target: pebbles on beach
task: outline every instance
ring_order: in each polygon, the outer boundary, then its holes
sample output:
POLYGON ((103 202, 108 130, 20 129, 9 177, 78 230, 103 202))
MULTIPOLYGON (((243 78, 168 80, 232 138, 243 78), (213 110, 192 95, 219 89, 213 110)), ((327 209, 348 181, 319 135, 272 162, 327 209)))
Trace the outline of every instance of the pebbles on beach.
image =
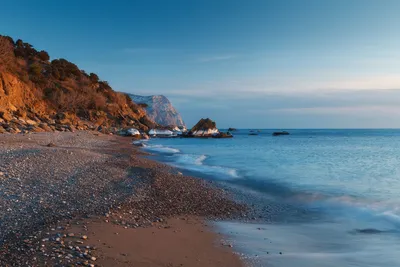
POLYGON ((41 133, 29 135, 29 139, 22 135, 0 135, 0 212, 0 266, 31 266, 80 265, 93 266, 98 258, 96 250, 90 246, 90 233, 73 233, 68 231, 73 223, 79 223, 80 219, 96 216, 113 224, 121 225, 125 228, 134 228, 164 223, 164 217, 193 215, 216 219, 235 217, 245 213, 245 207, 230 200, 226 192, 212 187, 206 181, 177 174, 171 167, 137 156, 143 154, 131 145, 127 139, 105 135, 95 136, 87 132, 77 133, 41 133))

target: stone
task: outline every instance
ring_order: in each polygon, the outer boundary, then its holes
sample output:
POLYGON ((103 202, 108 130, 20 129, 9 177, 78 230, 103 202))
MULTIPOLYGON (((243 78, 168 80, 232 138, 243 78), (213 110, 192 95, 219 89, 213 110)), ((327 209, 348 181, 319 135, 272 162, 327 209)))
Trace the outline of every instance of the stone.
POLYGON ((13 118, 11 114, 9 112, 5 111, 0 111, 0 117, 1 117, 6 121, 11 121, 13 118))
POLYGON ((37 125, 37 122, 33 120, 29 119, 25 121, 27 123, 25 124, 32 125, 37 125))
POLYGON ((54 130, 50 127, 49 127, 47 123, 41 123, 40 122, 39 127, 48 132, 50 132, 54 130))

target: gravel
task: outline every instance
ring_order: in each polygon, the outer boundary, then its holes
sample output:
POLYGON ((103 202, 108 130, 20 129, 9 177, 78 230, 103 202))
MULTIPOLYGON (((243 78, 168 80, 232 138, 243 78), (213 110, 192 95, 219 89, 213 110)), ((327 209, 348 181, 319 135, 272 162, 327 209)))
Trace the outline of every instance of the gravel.
POLYGON ((67 232, 71 225, 86 217, 97 216, 108 222, 132 228, 149 226, 155 222, 161 222, 166 218, 176 216, 197 215, 212 219, 236 218, 246 214, 246 207, 232 201, 227 193, 221 189, 213 188, 205 180, 184 176, 169 166, 140 157, 143 153, 129 143, 131 139, 88 132, 65 133, 38 133, 26 135, 20 134, 0 134, 0 266, 75 266, 79 264, 85 266, 95 266, 97 250, 85 244, 90 240, 90 235, 79 235, 67 232))

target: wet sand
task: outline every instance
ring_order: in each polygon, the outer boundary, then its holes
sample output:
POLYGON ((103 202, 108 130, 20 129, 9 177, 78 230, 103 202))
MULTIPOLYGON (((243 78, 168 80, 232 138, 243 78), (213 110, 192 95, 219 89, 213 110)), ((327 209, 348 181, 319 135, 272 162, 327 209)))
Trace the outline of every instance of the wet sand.
POLYGON ((232 248, 221 242, 222 237, 214 233, 206 226, 205 219, 233 219, 246 214, 246 207, 234 202, 226 192, 213 186, 204 180, 182 175, 175 169, 142 157, 144 153, 131 145, 131 139, 89 132, 0 135, 0 266, 7 266, 222 266, 242 266, 239 257, 232 253, 232 248))
POLYGON ((196 266, 201 267, 205 266, 212 267, 236 267, 243 266, 238 256, 233 253, 229 243, 222 242, 223 238, 210 230, 212 230, 202 218, 196 217, 181 217, 179 218, 172 218, 162 222, 155 223, 151 227, 131 229, 107 223, 102 220, 89 220, 85 222, 85 228, 80 225, 74 225, 69 231, 83 234, 88 233, 90 236, 86 243, 97 247, 98 258, 96 263, 102 266, 114 266, 129 267, 133 266, 150 267, 196 266))

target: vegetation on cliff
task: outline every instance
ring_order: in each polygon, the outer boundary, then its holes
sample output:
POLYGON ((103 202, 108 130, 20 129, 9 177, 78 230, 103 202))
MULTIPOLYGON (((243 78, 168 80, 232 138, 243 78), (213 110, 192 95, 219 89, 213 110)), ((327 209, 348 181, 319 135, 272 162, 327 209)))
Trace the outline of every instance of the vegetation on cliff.
POLYGON ((144 109, 135 103, 125 94, 114 91, 107 82, 102 80, 94 73, 87 73, 74 64, 64 59, 55 59, 50 61, 50 55, 45 51, 38 51, 31 45, 20 40, 15 41, 10 37, 0 35, 0 127, 10 132, 28 130, 43 131, 41 130, 54 130, 93 129, 101 128, 110 132, 112 128, 133 127, 144 130, 154 127, 154 122, 147 117, 144 109))

